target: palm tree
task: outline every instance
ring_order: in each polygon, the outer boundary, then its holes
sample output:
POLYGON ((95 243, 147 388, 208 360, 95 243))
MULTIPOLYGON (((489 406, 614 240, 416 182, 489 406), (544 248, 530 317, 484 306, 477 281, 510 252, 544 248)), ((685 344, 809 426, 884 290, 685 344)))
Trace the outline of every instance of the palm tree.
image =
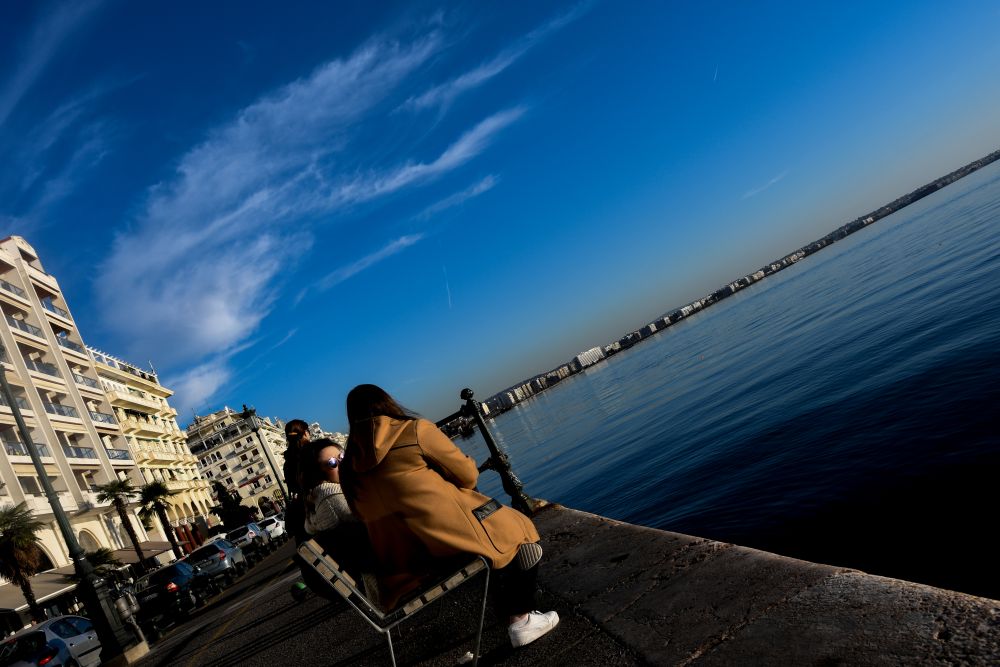
POLYGON ((140 490, 140 502, 143 506, 138 515, 145 521, 150 521, 154 515, 158 518, 165 534, 171 545, 176 558, 182 558, 184 554, 178 544, 174 533, 169 523, 166 512, 169 506, 167 499, 173 494, 162 481, 153 481, 142 486, 140 490))
POLYGON ((145 558, 139 545, 139 539, 131 522, 128 517, 127 506, 130 500, 140 492, 132 486, 131 480, 127 479, 118 479, 97 487, 99 502, 111 502, 118 513, 120 519, 128 534, 138 558, 138 567, 141 573, 145 571, 144 562, 145 558))
POLYGON ((36 601, 30 580, 38 571, 42 563, 42 552, 38 544, 40 540, 36 532, 45 525, 33 516, 32 512, 23 501, 16 506, 8 505, 0 509, 0 575, 20 587, 29 608, 32 618, 38 621, 45 620, 45 614, 36 601))
MULTIPOLYGON (((86 551, 85 556, 98 576, 105 577, 110 572, 124 565, 121 561, 115 557, 113 551, 104 547, 100 547, 93 551, 86 551)), ((79 582, 80 578, 75 573, 66 575, 69 580, 79 582)))

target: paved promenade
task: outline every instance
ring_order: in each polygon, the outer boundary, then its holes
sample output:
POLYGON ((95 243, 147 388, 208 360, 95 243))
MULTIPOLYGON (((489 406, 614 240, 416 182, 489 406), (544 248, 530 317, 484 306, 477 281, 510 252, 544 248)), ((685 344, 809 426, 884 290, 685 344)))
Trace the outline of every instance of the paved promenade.
MULTIPOLYGON (((547 551, 540 577, 542 609, 557 609, 562 619, 559 629, 532 645, 516 651, 509 649, 504 625, 489 609, 483 641, 483 665, 829 665, 1000 664, 1000 602, 842 569, 804 562, 737 546, 625 524, 553 505, 535 517, 547 551)), ((293 601, 287 590, 297 573, 287 568, 293 547, 289 544, 156 644, 141 665, 184 665, 204 667, 238 664, 388 665, 386 642, 342 603, 311 596, 303 603, 293 601)), ((400 665, 453 665, 472 647, 477 583, 473 581, 404 624, 394 640, 400 665)))

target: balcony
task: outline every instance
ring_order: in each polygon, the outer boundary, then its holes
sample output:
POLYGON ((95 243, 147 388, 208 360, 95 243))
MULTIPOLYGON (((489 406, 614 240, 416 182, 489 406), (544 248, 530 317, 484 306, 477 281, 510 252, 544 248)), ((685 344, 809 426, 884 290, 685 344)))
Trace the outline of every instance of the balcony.
POLYGON ((101 507, 106 507, 110 505, 110 501, 106 500, 102 502, 98 500, 99 493, 91 490, 85 490, 81 492, 84 503, 92 508, 101 507))
POLYGON ((143 419, 138 419, 134 417, 128 417, 121 422, 122 427, 126 432, 149 436, 163 435, 164 431, 162 426, 154 421, 143 419))
POLYGON ((135 390, 129 388, 127 392, 117 388, 106 391, 114 404, 124 404, 129 406, 143 408, 155 412, 159 410, 160 406, 156 401, 135 390))
MULTIPOLYGON (((25 501, 28 507, 34 511, 37 515, 52 515, 52 510, 48 498, 42 495, 26 494, 25 495, 25 501)), ((77 510, 79 507, 77 502, 68 491, 56 491, 61 507, 66 510, 77 510)))
POLYGON ((62 347, 70 350, 82 355, 86 356, 86 351, 84 347, 62 336, 57 336, 56 339, 58 344, 62 347))
POLYGON ((42 401, 46 411, 47 412, 54 415, 66 417, 79 418, 79 412, 72 406, 53 403, 42 401))
POLYGON ((95 450, 88 447, 77 447, 75 446, 63 445, 63 451, 67 458, 80 459, 92 459, 96 460, 98 458, 95 450))
POLYGON ((36 361, 25 358, 24 362, 28 369, 51 376, 61 378, 61 376, 56 366, 45 362, 36 361))
MULTIPOLYGON (((21 410, 31 410, 31 409, 25 398, 15 397, 15 401, 18 406, 21 410)), ((9 404, 6 399, 4 395, 0 392, 0 405, 5 407, 10 408, 9 404)))
POLYGON ((47 310, 67 320, 71 320, 69 312, 57 306, 49 299, 43 299, 40 304, 47 310))
POLYGON ((19 287, 5 280, 0 279, 0 288, 23 299, 27 299, 25 291, 19 287))
POLYGON ((101 387, 98 381, 79 374, 74 372, 72 374, 74 380, 77 384, 98 390, 101 390, 101 387))
POLYGON ((106 424, 113 426, 117 425, 116 419, 113 415, 94 411, 89 411, 90 417, 95 423, 106 424))
POLYGON ((186 491, 194 488, 193 482, 189 480, 166 480, 164 483, 170 491, 186 491))
POLYGON ((36 337, 44 339, 44 335, 41 329, 22 320, 20 320, 9 315, 5 316, 5 318, 8 323, 13 327, 36 337))
POLYGON ((105 450, 108 456, 113 462, 120 461, 132 461, 132 457, 128 450, 109 448, 105 450))
MULTIPOLYGON (((24 443, 17 441, 12 441, 4 440, 3 445, 8 456, 20 456, 29 457, 30 455, 24 443)), ((47 457, 51 458, 51 453, 45 444, 33 443, 36 449, 41 457, 47 457)))

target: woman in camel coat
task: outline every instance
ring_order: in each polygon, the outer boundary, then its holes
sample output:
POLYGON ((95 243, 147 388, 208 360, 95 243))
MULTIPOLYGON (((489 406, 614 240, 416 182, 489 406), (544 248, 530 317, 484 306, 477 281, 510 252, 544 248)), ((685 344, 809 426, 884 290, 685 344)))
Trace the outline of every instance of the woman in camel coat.
POLYGON ((478 474, 477 465, 431 422, 415 417, 375 385, 360 385, 348 394, 347 410, 351 428, 340 480, 354 514, 365 523, 378 563, 378 575, 383 604, 389 609, 428 579, 468 560, 469 554, 483 555, 502 576, 501 604, 511 617, 510 638, 516 647, 531 642, 552 629, 559 620, 555 612, 532 612, 538 563, 541 556, 538 533, 529 518, 475 491, 478 474))

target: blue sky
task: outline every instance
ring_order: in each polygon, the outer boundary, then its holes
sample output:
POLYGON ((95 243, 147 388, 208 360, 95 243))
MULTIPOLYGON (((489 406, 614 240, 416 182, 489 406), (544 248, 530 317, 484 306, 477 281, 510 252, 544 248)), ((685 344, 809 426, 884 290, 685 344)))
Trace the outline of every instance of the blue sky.
POLYGON ((0 12, 0 234, 24 235, 60 282, 86 342, 141 365, 153 362, 183 415, 252 402, 264 415, 319 420, 329 429, 344 429, 343 397, 355 383, 378 383, 432 419, 458 408, 458 390, 469 385, 482 397, 617 337, 1000 145, 1000 5, 994 2, 774 3, 558 2, 506 3, 134 3, 93 0, 75 3, 3 3, 0 12))

